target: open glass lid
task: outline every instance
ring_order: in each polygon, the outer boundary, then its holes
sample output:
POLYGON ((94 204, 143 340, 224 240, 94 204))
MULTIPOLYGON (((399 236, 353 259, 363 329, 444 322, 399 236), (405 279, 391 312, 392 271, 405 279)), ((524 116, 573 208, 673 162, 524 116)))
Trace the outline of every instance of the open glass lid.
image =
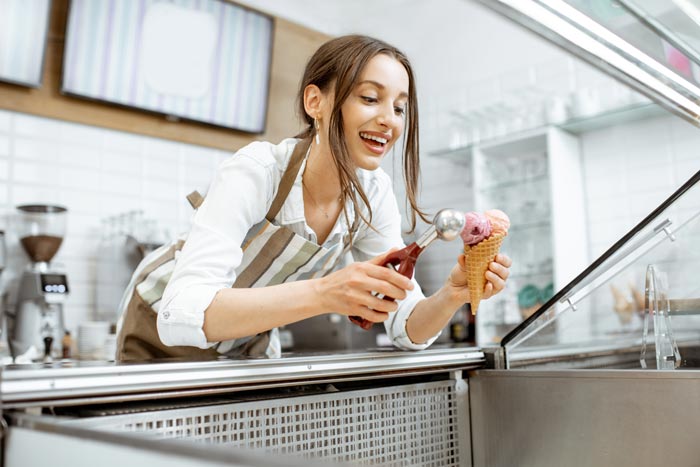
POLYGON ((666 108, 700 127, 700 29, 700 0, 478 0, 484 5, 527 27, 629 85, 666 108))
POLYGON ((560 291, 534 314, 502 339, 507 365, 512 368, 521 362, 535 359, 564 360, 573 356, 577 357, 626 353, 633 356, 627 360, 628 367, 669 369, 700 366, 697 351, 700 346, 700 241, 700 171, 669 198, 609 249, 588 268, 560 291))

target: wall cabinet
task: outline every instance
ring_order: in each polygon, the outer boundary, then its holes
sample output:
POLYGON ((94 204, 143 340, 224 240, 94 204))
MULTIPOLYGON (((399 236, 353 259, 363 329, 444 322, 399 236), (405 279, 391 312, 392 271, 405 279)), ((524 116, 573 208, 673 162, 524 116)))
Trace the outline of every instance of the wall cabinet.
POLYGON ((581 153, 577 136, 556 127, 547 127, 472 146, 471 169, 473 175, 474 209, 480 211, 497 207, 507 213, 511 220, 511 228, 501 250, 513 259, 511 275, 505 291, 480 305, 476 321, 478 345, 496 345, 504 335, 548 300, 588 265, 587 238, 581 153))

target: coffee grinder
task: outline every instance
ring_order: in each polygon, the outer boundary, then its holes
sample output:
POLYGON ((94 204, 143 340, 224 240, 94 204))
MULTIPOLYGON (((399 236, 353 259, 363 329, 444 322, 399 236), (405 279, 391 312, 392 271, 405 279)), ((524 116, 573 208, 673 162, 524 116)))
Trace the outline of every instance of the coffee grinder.
POLYGON ((23 273, 19 283, 19 290, 14 311, 9 313, 9 346, 13 358, 24 354, 34 345, 39 352, 44 352, 44 358, 61 356, 61 340, 64 334, 63 304, 69 291, 67 278, 65 274, 52 268, 50 263, 62 243, 66 227, 67 209, 61 206, 45 205, 23 205, 17 207, 17 233, 22 245, 32 262, 23 273))

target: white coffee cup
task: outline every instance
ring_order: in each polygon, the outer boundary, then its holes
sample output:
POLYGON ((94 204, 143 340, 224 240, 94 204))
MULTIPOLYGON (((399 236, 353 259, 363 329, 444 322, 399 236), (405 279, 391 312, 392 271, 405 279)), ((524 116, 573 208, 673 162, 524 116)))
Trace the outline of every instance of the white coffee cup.
POLYGON ((105 345, 107 339, 109 334, 110 327, 110 323, 106 321, 89 321, 78 324, 78 355, 81 360, 98 360, 103 358, 105 345))

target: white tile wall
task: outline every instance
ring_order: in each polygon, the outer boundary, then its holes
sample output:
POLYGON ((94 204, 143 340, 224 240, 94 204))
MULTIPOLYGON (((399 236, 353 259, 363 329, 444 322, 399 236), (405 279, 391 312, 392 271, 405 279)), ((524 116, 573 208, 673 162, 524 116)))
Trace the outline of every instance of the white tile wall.
MULTIPOLYGON (((589 250, 593 261, 645 217, 696 172, 700 170, 700 129, 674 116, 662 116, 595 131, 582 136, 581 141, 583 153, 587 211, 589 222, 589 250)), ((700 210, 700 200, 696 200, 695 208, 700 210)))
POLYGON ((65 205, 69 210, 67 236, 55 259, 68 271, 71 290, 65 309, 67 327, 75 332, 78 322, 92 318, 95 301, 95 279, 101 218, 141 208, 146 217, 156 219, 161 227, 174 234, 187 227, 192 210, 183 198, 194 189, 205 191, 216 166, 226 156, 226 152, 22 114, 0 110, 0 228, 7 231, 10 267, 3 274, 1 284, 11 293, 10 300, 14 301, 13 284, 28 261, 13 231, 13 218, 16 205, 24 203, 51 203, 65 205))

